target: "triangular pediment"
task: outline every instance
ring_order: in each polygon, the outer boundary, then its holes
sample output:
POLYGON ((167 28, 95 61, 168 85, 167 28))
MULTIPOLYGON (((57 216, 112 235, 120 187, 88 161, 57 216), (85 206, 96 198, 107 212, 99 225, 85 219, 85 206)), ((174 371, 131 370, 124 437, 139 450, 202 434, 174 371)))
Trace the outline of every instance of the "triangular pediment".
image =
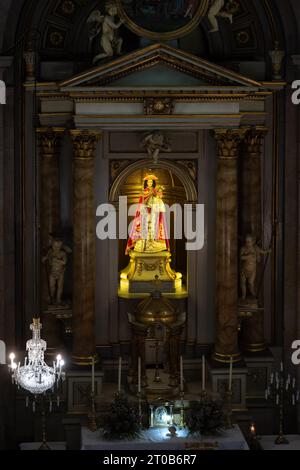
POLYGON ((207 61, 198 57, 166 45, 157 44, 114 59, 64 81, 60 85, 61 90, 72 89, 93 89, 109 87, 136 87, 140 88, 163 87, 219 87, 254 89, 261 88, 262 84, 225 68, 207 61))

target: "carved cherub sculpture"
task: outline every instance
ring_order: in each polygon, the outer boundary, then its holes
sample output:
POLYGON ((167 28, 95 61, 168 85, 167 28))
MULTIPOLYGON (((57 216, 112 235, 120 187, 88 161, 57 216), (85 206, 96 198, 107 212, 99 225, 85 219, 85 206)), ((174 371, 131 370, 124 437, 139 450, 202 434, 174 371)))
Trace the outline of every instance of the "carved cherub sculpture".
POLYGON ((219 25, 217 17, 221 17, 229 19, 232 24, 233 20, 233 15, 225 10, 225 0, 212 0, 212 3, 208 12, 208 18, 211 24, 211 29, 210 31, 211 33, 219 31, 219 25))
POLYGON ((167 137, 161 133, 157 131, 156 131, 149 134, 144 138, 142 142, 142 146, 147 149, 148 155, 153 159, 154 163, 157 163, 159 156, 160 152, 171 152, 171 146, 169 141, 167 137))
POLYGON ((240 284, 242 296, 242 300, 246 300, 248 292, 253 299, 257 298, 256 286, 255 288, 257 273, 257 267, 261 260, 261 255, 264 255, 270 253, 270 250, 264 250, 259 247, 256 242, 255 237, 249 234, 245 237, 245 242, 240 251, 240 284))
POLYGON ((87 21, 89 28, 90 41, 100 34, 101 34, 100 44, 102 49, 102 52, 95 56, 93 60, 93 64, 106 57, 110 57, 121 54, 123 39, 119 37, 118 30, 124 22, 122 19, 115 23, 115 18, 118 13, 118 9, 114 0, 108 0, 105 6, 106 14, 102 15, 100 11, 96 10, 92 12, 87 21))
POLYGON ((50 246, 46 255, 42 258, 42 262, 45 264, 48 278, 49 291, 50 303, 57 305, 62 305, 62 298, 64 286, 65 274, 66 267, 67 263, 67 255, 73 251, 66 246, 60 238, 56 237, 52 237, 50 241, 50 246))

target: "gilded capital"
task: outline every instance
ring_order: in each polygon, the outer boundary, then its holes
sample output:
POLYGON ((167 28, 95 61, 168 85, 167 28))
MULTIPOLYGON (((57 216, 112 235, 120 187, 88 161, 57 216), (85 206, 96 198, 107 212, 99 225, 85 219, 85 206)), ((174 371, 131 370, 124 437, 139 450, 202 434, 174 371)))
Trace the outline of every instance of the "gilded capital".
POLYGON ((61 143, 61 140, 64 134, 65 130, 64 128, 38 128, 36 131, 39 137, 41 145, 41 153, 42 157, 51 157, 57 154, 61 143))
POLYGON ((74 154, 74 158, 82 160, 83 159, 91 159, 95 157, 95 153, 96 145, 97 141, 101 138, 101 132, 86 130, 71 130, 70 133, 73 145, 74 154))
POLYGON ((235 159, 238 157, 240 144, 245 132, 243 129, 217 129, 213 131, 213 133, 215 138, 218 144, 218 157, 221 159, 235 159))
POLYGON ((246 129, 245 130, 245 136, 243 142, 243 152, 248 154, 252 154, 259 155, 261 151, 261 147, 263 138, 264 138, 268 131, 267 128, 263 127, 257 127, 253 126, 253 127, 246 129))

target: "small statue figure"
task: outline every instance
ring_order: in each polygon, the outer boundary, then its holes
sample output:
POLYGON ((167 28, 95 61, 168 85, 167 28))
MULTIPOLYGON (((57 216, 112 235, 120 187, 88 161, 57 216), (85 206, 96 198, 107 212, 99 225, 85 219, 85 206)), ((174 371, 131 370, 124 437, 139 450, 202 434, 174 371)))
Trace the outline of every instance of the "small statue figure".
POLYGON ((221 17, 230 19, 231 25, 233 22, 233 15, 225 10, 224 8, 225 4, 225 0, 212 0, 212 4, 209 10, 208 14, 208 18, 210 22, 212 27, 210 31, 209 32, 211 33, 220 31, 219 30, 219 26, 217 17, 221 17))
POLYGON ((115 24, 115 18, 118 14, 118 10, 114 0, 107 0, 105 7, 107 14, 103 16, 100 11, 96 10, 92 12, 87 21, 90 31, 90 42, 101 33, 101 37, 100 44, 103 50, 103 51, 94 57, 93 63, 97 63, 101 59, 114 56, 116 54, 120 56, 123 42, 123 39, 119 37, 118 30, 125 21, 121 19, 115 24))
POLYGON ((269 254, 271 250, 264 250, 259 247, 256 242, 255 238, 250 234, 245 237, 245 243, 240 252, 240 284, 242 295, 242 300, 246 300, 247 296, 247 290, 253 299, 257 299, 257 294, 255 286, 257 273, 257 266, 261 261, 261 255, 269 254))
POLYGON ((64 284, 64 280, 67 261, 67 255, 73 251, 69 247, 65 246, 63 242, 60 238, 56 237, 52 237, 50 241, 50 246, 46 255, 42 259, 43 265, 44 263, 46 267, 49 287, 50 303, 53 305, 62 305, 62 299, 64 284))
MULTIPOLYGON (((144 181, 143 191, 139 199, 139 203, 136 212, 126 250, 126 255, 132 250, 139 252, 156 253, 170 250, 167 226, 165 215, 166 209, 163 200, 163 187, 158 184, 158 179, 154 174, 150 173, 145 176, 144 181)), ((158 282, 160 280, 155 278, 158 282)))
POLYGON ((171 146, 169 141, 166 136, 165 136, 161 133, 157 131, 156 131, 152 133, 147 135, 142 142, 142 146, 146 148, 149 155, 153 160, 155 164, 156 162, 157 164, 158 160, 160 152, 171 152, 171 146))

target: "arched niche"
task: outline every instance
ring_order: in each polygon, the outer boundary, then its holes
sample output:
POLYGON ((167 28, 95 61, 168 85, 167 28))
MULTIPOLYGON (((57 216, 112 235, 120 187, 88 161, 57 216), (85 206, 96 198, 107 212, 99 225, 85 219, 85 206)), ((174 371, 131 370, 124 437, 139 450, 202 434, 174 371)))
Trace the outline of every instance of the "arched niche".
POLYGON ((191 204, 197 202, 198 196, 197 190, 195 182, 189 172, 187 167, 179 163, 166 160, 162 160, 154 164, 148 159, 143 159, 130 164, 116 177, 111 187, 109 195, 109 202, 117 205, 119 197, 122 195, 122 188, 126 181, 130 176, 133 173, 138 170, 149 170, 150 167, 152 171, 159 170, 165 170, 170 172, 176 176, 181 181, 185 194, 185 202, 191 204))
MULTIPOLYGON (((189 173, 188 168, 179 163, 162 160, 156 164, 151 164, 150 160, 140 160, 129 165, 123 170, 113 183, 110 192, 109 201, 118 207, 119 196, 127 196, 129 205, 137 203, 143 187, 143 178, 149 169, 157 175, 160 184, 164 187, 164 202, 171 207, 174 204, 178 204, 183 208, 184 204, 196 204, 198 197, 195 182, 189 173)), ((182 273, 185 280, 187 272, 187 255, 185 249, 185 239, 177 240, 174 239, 174 228, 173 219, 171 216, 170 231, 170 245, 173 263, 173 268, 182 273)), ((118 264, 119 270, 123 269, 128 265, 129 257, 125 255, 126 240, 119 240, 118 247, 118 264)), ((132 219, 128 218, 128 224, 132 219)))

